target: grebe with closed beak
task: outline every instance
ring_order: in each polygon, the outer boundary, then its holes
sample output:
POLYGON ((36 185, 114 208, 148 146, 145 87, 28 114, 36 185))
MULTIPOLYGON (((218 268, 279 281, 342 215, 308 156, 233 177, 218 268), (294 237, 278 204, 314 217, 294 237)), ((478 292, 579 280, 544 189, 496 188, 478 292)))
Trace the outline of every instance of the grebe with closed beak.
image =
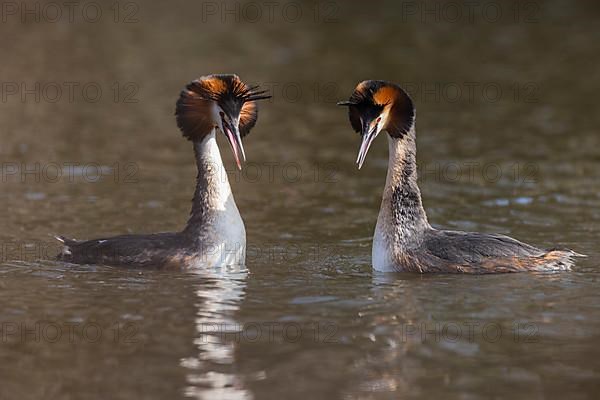
POLYGON ((441 230, 431 228, 422 204, 421 195, 417 182, 415 120, 415 108, 411 99, 405 91, 396 84, 384 81, 367 80, 358 84, 349 100, 337 104, 348 107, 351 127, 362 136, 362 140, 357 160, 358 168, 362 167, 371 144, 381 131, 388 131, 389 159, 387 175, 383 196, 374 234, 372 250, 372 265, 375 270, 386 272, 402 271, 424 273, 434 272, 449 273, 472 273, 476 274, 530 271, 569 271, 573 263, 572 258, 581 255, 569 250, 542 250, 503 235, 441 230))
POLYGON ((242 140, 256 124, 258 115, 257 100, 271 98, 262 91, 258 91, 256 86, 251 87, 242 82, 237 75, 208 75, 193 81, 182 91, 176 105, 176 119, 183 136, 192 142, 198 171, 197 179, 190 217, 185 228, 179 232, 119 236, 85 241, 56 237, 64 246, 57 259, 72 263, 148 267, 172 267, 181 268, 243 265, 245 261, 246 237, 244 224, 234 200, 216 140, 217 131, 223 133, 230 144, 237 166, 241 170, 241 160, 246 160, 242 140))

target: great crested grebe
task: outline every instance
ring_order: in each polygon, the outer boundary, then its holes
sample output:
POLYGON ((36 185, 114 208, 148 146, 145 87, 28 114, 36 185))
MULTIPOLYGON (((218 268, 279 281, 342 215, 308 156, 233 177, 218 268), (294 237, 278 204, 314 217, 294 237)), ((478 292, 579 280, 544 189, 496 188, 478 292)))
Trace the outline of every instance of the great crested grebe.
POLYGON ((571 270, 572 257, 580 255, 569 250, 542 250, 503 235, 441 230, 437 230, 430 226, 423 206, 417 181, 415 127, 415 108, 411 99, 405 91, 394 83, 370 80, 359 83, 349 100, 337 104, 349 107, 349 119, 354 130, 361 134, 362 140, 357 160, 358 168, 362 167, 367 153, 372 142, 383 129, 388 132, 389 154, 388 171, 381 206, 374 234, 372 250, 372 265, 375 270, 386 272, 401 271, 425 273, 431 272, 452 273, 472 273, 476 274, 530 271, 550 271, 571 270))
POLYGON ((241 140, 256 124, 258 115, 257 100, 270 98, 262 91, 257 91, 257 87, 249 87, 236 75, 207 75, 191 82, 182 91, 176 105, 175 117, 183 136, 192 141, 198 170, 197 180, 190 217, 184 231, 137 235, 127 235, 84 241, 57 237, 64 245, 62 252, 57 256, 58 260, 81 264, 101 264, 110 265, 168 267, 201 267, 243 265, 245 261, 246 239, 244 224, 234 200, 216 141, 217 130, 225 135, 232 149, 237 166, 241 169, 240 157, 245 161, 245 155, 241 140))

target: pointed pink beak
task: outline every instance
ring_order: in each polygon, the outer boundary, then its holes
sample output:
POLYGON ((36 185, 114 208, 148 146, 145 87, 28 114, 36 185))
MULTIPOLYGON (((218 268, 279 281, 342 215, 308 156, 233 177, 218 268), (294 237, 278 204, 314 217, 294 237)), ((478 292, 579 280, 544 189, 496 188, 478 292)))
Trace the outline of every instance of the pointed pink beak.
POLYGON ((239 130, 237 126, 232 130, 230 126, 226 124, 224 127, 225 133, 232 149, 233 154, 238 168, 240 170, 242 169, 240 157, 240 154, 242 159, 245 163, 246 158, 240 135, 239 130))
POLYGON ((369 149, 373 141, 377 136, 379 132, 377 130, 377 124, 373 129, 369 130, 368 122, 363 125, 363 132, 367 132, 362 134, 362 140, 358 155, 356 162, 358 165, 358 169, 360 170, 366 158, 369 149))

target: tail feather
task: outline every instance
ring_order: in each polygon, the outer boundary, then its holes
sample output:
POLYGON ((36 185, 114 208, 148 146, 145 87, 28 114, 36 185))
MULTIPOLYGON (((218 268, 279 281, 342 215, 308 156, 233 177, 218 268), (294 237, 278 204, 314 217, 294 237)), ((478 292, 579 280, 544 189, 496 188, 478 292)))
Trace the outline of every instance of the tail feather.
POLYGON ((53 235, 54 238, 58 241, 63 244, 63 247, 60 253, 57 257, 59 260, 71 256, 72 252, 70 247, 77 242, 76 240, 67 238, 65 236, 57 235, 53 235))
POLYGON ((548 271, 556 270, 559 271, 570 271, 574 263, 573 258, 578 257, 586 257, 585 255, 577 253, 571 250, 551 250, 540 257, 539 270, 548 271))
POLYGON ((531 257, 523 257, 491 258, 475 264, 455 265, 456 272, 481 274, 494 273, 519 272, 529 271, 534 272, 549 272, 570 271, 574 263, 574 257, 584 257, 584 256, 570 250, 549 250, 537 256, 531 257))

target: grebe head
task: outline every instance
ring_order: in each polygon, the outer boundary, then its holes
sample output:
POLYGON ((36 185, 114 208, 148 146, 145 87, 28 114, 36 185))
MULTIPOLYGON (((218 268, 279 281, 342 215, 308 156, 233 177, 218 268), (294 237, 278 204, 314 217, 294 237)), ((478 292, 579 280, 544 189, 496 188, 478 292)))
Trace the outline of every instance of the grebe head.
POLYGON ((415 109, 412 101, 408 94, 399 86, 391 82, 370 80, 359 83, 348 101, 339 102, 338 105, 349 107, 349 119, 354 130, 361 134, 362 140, 357 160, 358 168, 362 167, 371 144, 382 130, 386 130, 391 137, 401 139, 414 127, 415 109))
POLYGON ((232 149, 237 166, 241 169, 240 155, 245 162, 245 154, 241 139, 249 133, 256 123, 258 114, 257 100, 267 99, 272 96, 265 95, 266 91, 257 90, 258 86, 249 86, 242 82, 238 76, 233 75, 210 75, 201 77, 189 83, 181 93, 175 111, 178 126, 186 138, 193 141, 201 141, 215 128, 219 129, 226 137, 232 149))

